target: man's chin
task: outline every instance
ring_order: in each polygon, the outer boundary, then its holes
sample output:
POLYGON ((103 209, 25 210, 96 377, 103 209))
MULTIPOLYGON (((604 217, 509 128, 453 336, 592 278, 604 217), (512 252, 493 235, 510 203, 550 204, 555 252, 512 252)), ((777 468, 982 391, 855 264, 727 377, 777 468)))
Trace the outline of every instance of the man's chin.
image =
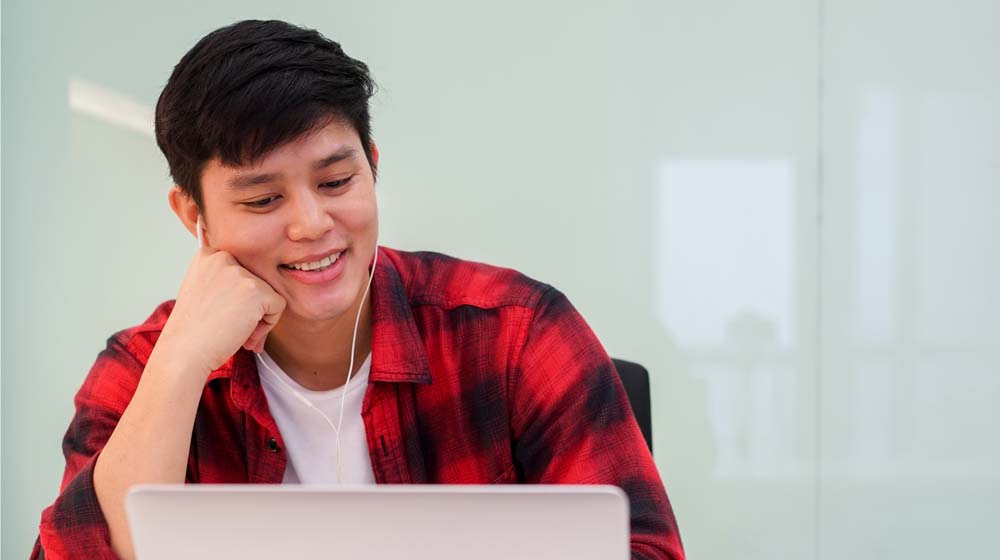
MULTIPOLYGON (((289 302, 288 307, 286 307, 285 314, 292 316, 299 322, 308 322, 318 323, 342 320, 351 314, 352 306, 341 302, 289 302)), ((354 320, 353 315, 349 319, 354 320)))

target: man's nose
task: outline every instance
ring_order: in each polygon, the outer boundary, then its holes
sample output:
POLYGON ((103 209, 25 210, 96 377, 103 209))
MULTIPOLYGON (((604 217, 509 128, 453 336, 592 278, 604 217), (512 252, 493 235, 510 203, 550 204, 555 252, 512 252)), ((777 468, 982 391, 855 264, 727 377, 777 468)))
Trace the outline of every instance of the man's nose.
POLYGON ((288 236, 291 240, 318 239, 333 227, 334 220, 315 193, 310 193, 295 197, 294 203, 290 205, 292 213, 288 228, 288 236))

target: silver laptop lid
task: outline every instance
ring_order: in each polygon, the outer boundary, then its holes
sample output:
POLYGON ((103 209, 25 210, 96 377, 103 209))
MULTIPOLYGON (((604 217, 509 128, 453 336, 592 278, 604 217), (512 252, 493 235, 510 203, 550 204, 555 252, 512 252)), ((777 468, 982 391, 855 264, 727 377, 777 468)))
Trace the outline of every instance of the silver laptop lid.
POLYGON ((356 558, 406 560, 624 560, 629 558, 629 521, 627 497, 619 488, 608 486, 534 485, 418 485, 330 486, 264 485, 139 485, 127 495, 126 508, 136 555, 139 560, 211 559, 272 560, 279 558, 356 558))

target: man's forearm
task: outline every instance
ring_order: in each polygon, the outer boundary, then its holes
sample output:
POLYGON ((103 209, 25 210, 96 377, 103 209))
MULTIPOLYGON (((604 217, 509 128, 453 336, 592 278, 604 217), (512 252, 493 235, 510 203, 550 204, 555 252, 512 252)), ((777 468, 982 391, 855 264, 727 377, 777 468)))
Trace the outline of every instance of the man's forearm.
POLYGON ((182 362, 171 359, 178 353, 161 352, 159 346, 152 353, 133 397, 96 462, 94 470, 94 488, 109 529, 113 551, 121 558, 134 558, 125 512, 125 498, 129 489, 136 483, 183 483, 190 449, 191 434, 198 405, 208 372, 196 371, 182 362))

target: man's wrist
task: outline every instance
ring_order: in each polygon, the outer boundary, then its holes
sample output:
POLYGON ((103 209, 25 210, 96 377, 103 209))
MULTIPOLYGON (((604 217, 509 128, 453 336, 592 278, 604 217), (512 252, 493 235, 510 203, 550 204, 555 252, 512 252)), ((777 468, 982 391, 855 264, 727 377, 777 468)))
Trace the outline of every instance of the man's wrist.
POLYGON ((171 372, 167 374, 176 377, 193 378, 204 382, 212 370, 201 357, 188 350, 183 350, 163 340, 161 335, 161 340, 154 346, 146 366, 146 371, 156 371, 171 372))

